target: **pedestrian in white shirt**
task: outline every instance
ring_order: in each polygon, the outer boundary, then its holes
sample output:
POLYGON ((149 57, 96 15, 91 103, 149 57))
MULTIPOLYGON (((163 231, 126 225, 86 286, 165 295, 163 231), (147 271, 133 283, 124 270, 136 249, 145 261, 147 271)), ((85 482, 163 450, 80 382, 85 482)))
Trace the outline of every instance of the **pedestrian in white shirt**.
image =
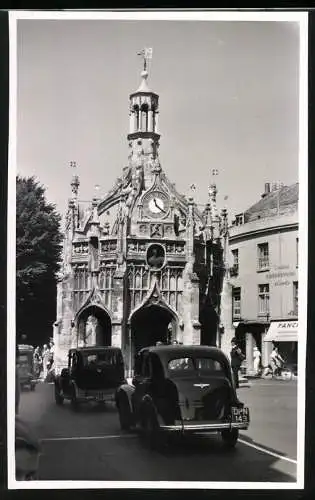
POLYGON ((253 356, 254 358, 254 366, 255 374, 258 375, 259 375, 260 370, 260 366, 261 354, 257 346, 255 347, 254 348, 253 356))

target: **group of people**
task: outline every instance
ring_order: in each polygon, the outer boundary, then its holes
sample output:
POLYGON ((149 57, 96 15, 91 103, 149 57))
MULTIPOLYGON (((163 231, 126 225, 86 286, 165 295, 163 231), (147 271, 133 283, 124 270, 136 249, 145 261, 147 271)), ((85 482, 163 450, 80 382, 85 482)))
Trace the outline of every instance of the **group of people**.
MULTIPOLYGON (((257 346, 254 347, 253 354, 254 362, 253 360, 254 368, 254 372, 255 376, 264 376, 271 375, 275 377, 281 375, 281 372, 284 365, 284 360, 280 354, 277 347, 273 344, 273 349, 270 355, 269 363, 263 372, 262 370, 261 359, 261 354, 257 346)), ((238 346, 236 338, 234 337, 231 342, 231 364, 235 382, 236 387, 239 388, 239 372, 242 364, 246 357, 242 352, 239 346, 238 346)))
POLYGON ((46 380, 48 375, 51 371, 53 366, 54 360, 54 344, 51 340, 48 344, 44 344, 42 348, 37 346, 34 351, 34 371, 37 378, 39 378, 42 376, 43 379, 46 380))

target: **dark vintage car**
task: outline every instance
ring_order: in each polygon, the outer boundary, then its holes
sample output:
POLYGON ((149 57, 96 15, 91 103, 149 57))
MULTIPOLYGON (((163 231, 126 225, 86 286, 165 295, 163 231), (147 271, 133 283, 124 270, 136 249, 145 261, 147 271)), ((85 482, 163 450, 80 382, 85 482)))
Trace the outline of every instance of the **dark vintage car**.
POLYGON ((119 348, 109 347, 92 346, 73 349, 70 349, 68 355, 68 368, 62 369, 61 374, 56 376, 55 381, 55 400, 58 405, 61 405, 65 399, 69 399, 73 408, 77 410, 79 403, 91 401, 103 402, 110 401, 114 401, 115 392, 118 387, 125 382, 124 371, 124 363, 122 353, 119 348))
POLYGON ((183 435, 190 433, 210 433, 219 432, 225 444, 229 447, 235 447, 240 429, 247 429, 249 425, 249 410, 237 397, 233 376, 229 360, 220 349, 214 347, 173 345, 171 346, 159 346, 144 348, 136 355, 134 377, 131 384, 124 384, 117 390, 115 398, 119 414, 120 423, 122 430, 128 430, 133 427, 139 427, 150 446, 157 446, 166 440, 162 439, 170 433, 179 433, 183 435))
POLYGON ((18 374, 20 385, 23 388, 27 386, 33 391, 36 386, 36 379, 34 371, 34 362, 33 360, 34 350, 33 346, 29 345, 19 344, 17 352, 17 364, 18 374))

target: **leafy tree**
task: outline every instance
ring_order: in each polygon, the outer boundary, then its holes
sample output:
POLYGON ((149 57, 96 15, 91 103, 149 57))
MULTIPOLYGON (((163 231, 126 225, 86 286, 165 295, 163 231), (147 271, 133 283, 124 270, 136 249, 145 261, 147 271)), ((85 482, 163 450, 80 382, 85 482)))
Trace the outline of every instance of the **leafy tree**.
POLYGON ((56 273, 59 267, 61 235, 60 228, 61 217, 56 210, 55 205, 48 203, 45 197, 45 188, 38 183, 34 177, 26 178, 17 176, 16 183, 16 311, 16 330, 18 342, 25 333, 29 344, 44 344, 52 334, 52 325, 55 320, 56 308, 56 273))

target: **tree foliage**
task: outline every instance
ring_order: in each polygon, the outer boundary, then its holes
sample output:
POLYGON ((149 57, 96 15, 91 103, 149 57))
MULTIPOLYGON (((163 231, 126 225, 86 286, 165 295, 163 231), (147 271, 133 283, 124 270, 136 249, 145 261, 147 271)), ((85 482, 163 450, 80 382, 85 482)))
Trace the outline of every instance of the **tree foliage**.
POLYGON ((17 336, 19 337, 23 334, 27 335, 28 343, 42 343, 47 341, 52 334, 52 325, 55 320, 56 306, 56 273, 59 267, 61 235, 60 228, 61 218, 54 205, 47 202, 45 195, 45 188, 38 183, 34 177, 24 178, 18 176, 16 180, 16 305, 16 322, 17 336))

